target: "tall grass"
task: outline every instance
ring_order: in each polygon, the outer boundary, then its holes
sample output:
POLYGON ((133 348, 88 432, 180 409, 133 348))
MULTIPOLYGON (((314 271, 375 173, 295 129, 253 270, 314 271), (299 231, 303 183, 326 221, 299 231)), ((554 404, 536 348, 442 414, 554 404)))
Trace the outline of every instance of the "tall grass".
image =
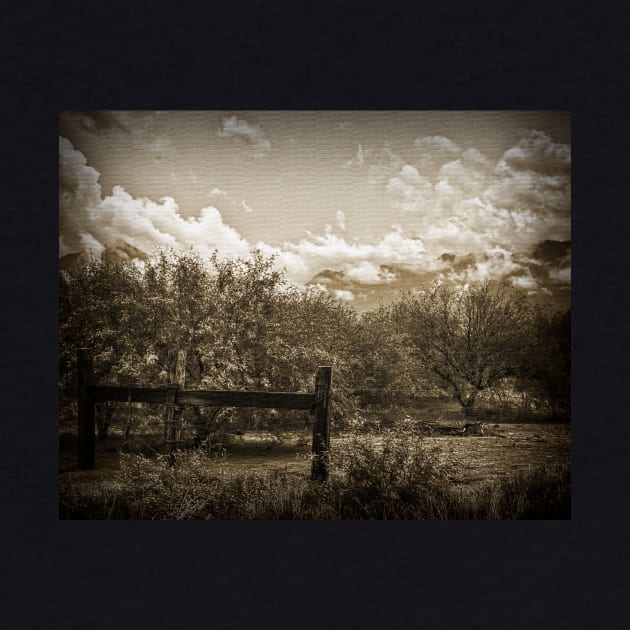
POLYGON ((420 437, 408 434, 404 439, 386 431, 378 435, 353 436, 338 449, 331 461, 331 474, 327 483, 319 484, 299 476, 282 472, 247 474, 236 473, 221 464, 221 458, 199 451, 178 453, 175 467, 169 467, 164 458, 151 459, 139 454, 121 454, 120 469, 109 479, 86 485, 71 480, 62 482, 60 490, 60 517, 66 519, 237 519, 295 519, 318 520, 345 519, 570 519, 570 466, 536 470, 465 492, 457 489, 449 482, 455 466, 451 463, 440 463, 435 452, 427 448, 420 437))

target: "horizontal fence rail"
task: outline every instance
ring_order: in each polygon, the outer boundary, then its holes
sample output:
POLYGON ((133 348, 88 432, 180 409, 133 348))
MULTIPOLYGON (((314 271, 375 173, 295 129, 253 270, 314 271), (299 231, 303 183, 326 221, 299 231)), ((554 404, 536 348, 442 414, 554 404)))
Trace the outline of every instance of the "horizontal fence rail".
POLYGON ((92 349, 82 348, 77 351, 78 393, 78 426, 79 430, 78 453, 78 468, 83 469, 93 468, 95 457, 95 423, 94 404, 106 402, 149 403, 167 405, 166 431, 171 460, 174 462, 175 434, 183 406, 249 407, 262 408, 307 410, 315 416, 313 431, 311 480, 324 482, 328 477, 329 447, 329 415, 332 375, 332 368, 328 366, 318 368, 315 381, 315 393, 183 389, 176 384, 158 387, 112 386, 94 384, 92 349))
POLYGON ((95 403, 111 401, 121 402, 155 403, 159 404, 172 403, 178 405, 270 408, 306 410, 312 410, 316 400, 315 395, 306 393, 253 391, 176 389, 174 400, 169 397, 172 390, 167 387, 152 388, 148 387, 98 386, 87 386, 87 394, 91 396, 95 403))

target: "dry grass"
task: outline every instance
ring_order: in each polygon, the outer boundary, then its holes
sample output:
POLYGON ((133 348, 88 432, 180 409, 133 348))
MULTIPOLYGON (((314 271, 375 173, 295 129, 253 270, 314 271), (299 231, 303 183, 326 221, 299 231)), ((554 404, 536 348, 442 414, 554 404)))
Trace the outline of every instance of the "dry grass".
POLYGON ((459 519, 570 518, 570 425, 539 423, 486 423, 484 436, 467 436, 456 434, 464 422, 451 418, 431 419, 405 412, 396 418, 395 429, 382 428, 382 423, 368 422, 349 431, 333 433, 331 443, 332 463, 329 483, 322 485, 310 483, 310 440, 303 432, 279 436, 257 433, 227 439, 209 451, 181 452, 173 469, 158 455, 159 441, 151 444, 150 439, 136 440, 136 452, 121 453, 116 438, 97 447, 95 471, 77 471, 74 466, 74 439, 66 433, 61 437, 61 518, 184 519, 459 519))

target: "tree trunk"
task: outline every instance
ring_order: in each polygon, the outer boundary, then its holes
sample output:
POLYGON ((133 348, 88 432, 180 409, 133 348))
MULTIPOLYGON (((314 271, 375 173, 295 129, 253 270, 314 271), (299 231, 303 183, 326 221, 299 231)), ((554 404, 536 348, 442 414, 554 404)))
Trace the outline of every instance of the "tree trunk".
POLYGON ((466 418, 470 418, 475 415, 474 408, 478 391, 475 389, 465 399, 462 404, 464 414, 466 418))
POLYGON ((127 414, 127 421, 125 427, 124 439, 125 443, 129 440, 131 430, 132 422, 131 408, 132 407, 128 406, 127 414))
POLYGON ((195 448, 201 447, 213 431, 213 424, 216 417, 222 408, 220 407, 215 408, 211 413, 198 407, 192 407, 194 431, 193 443, 195 448))

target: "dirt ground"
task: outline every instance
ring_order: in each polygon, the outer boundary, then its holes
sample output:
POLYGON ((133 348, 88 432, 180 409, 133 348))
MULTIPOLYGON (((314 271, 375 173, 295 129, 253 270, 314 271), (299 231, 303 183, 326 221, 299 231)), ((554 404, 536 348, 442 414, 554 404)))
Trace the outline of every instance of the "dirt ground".
MULTIPOLYGON (((426 410, 405 412, 397 423, 403 432, 410 427, 422 433, 424 444, 437 452, 441 460, 453 464, 454 473, 450 480, 455 484, 472 488, 482 483, 523 471, 570 462, 571 440, 570 425, 566 423, 536 422, 485 422, 483 435, 465 435, 457 432, 463 428, 463 419, 454 413, 426 414, 426 410)), ((217 448, 208 460, 209 474, 220 467, 224 470, 247 473, 279 471, 306 476, 310 475, 310 436, 304 432, 285 435, 282 441, 261 431, 234 437, 231 442, 217 448)), ((64 431, 60 436, 59 470, 61 478, 70 478, 80 483, 102 480, 119 467, 121 436, 112 435, 106 442, 96 441, 95 470, 79 471, 76 466, 77 440, 76 433, 64 431)), ((127 450, 157 455, 159 444, 153 437, 153 447, 148 439, 135 438, 127 450)), ((331 452, 340 447, 349 434, 337 432, 333 429, 331 436, 331 452)), ((371 439, 378 444, 379 438, 372 435, 371 439)))
POLYGON ((570 463, 571 449, 570 424, 541 424, 514 423, 506 424, 495 423, 484 426, 484 436, 459 436, 427 437, 424 442, 439 449, 443 457, 448 457, 456 463, 457 474, 451 481, 472 486, 499 478, 541 467, 570 463))

